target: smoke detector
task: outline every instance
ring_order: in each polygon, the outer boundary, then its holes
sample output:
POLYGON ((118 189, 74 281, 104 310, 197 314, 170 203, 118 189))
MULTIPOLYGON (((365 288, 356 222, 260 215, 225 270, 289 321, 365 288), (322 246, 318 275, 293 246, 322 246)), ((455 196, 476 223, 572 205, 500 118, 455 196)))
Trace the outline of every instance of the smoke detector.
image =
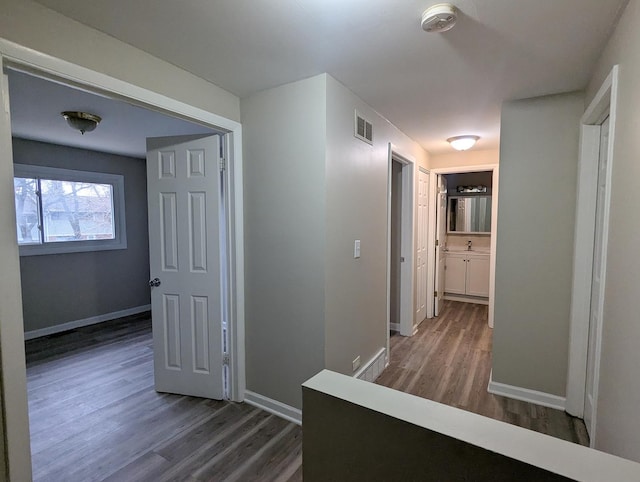
POLYGON ((437 4, 425 10, 422 15, 421 27, 428 32, 441 33, 450 30, 456 23, 458 16, 458 10, 454 5, 446 3, 440 3, 442 4, 437 4))

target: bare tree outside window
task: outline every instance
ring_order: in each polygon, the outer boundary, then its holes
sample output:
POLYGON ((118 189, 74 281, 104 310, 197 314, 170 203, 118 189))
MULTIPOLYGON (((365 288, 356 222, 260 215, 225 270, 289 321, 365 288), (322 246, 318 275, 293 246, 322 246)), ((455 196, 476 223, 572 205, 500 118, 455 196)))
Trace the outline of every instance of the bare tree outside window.
POLYGON ((37 179, 16 177, 14 180, 14 185, 18 239, 18 244, 41 244, 39 225, 40 225, 39 214, 38 183, 37 179))
POLYGON ((87 240, 110 239, 115 239, 112 186, 108 184, 51 180, 41 179, 41 183, 44 226, 44 242, 57 242, 87 240))

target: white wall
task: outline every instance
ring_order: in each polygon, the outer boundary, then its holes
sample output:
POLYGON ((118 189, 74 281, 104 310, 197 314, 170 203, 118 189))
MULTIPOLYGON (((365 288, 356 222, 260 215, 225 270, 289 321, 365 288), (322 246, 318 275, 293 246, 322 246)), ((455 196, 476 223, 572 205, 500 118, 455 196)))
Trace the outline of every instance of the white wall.
POLYGON ((245 171, 245 289, 246 367, 247 389, 297 408, 301 408, 301 383, 324 368, 325 240, 325 196, 326 76, 322 75, 260 92, 241 101, 245 171))
POLYGON ((640 366, 640 274, 640 257, 637 250, 640 237, 640 216, 636 213, 640 202, 640 173, 640 0, 631 0, 601 57, 587 91, 589 103, 615 63, 620 65, 616 128, 612 163, 612 189, 603 326, 603 337, 596 435, 596 448, 640 462, 640 418, 637 413, 640 400, 640 378, 637 373, 640 366))
POLYGON ((568 349, 569 322, 579 129, 579 120, 584 108, 583 94, 567 94, 504 103, 502 111, 501 132, 499 207, 497 238, 495 295, 495 322, 493 338, 493 381, 561 396, 565 396, 568 349))
POLYGON ((327 75, 327 147, 326 170, 327 188, 326 279, 325 283, 326 305, 325 311, 326 325, 325 367, 349 375, 353 374, 352 362, 358 355, 364 364, 386 345, 386 318, 387 314, 386 295, 388 143, 392 143, 399 152, 415 161, 414 178, 417 182, 417 167, 427 165, 428 155, 420 146, 401 132, 336 80, 327 75), (354 113, 355 109, 373 124, 373 146, 354 138, 354 113), (356 239, 361 239, 361 259, 353 259, 353 244, 356 239))
POLYGON ((217 114, 232 120, 238 121, 240 116, 239 99, 234 95, 198 77, 114 38, 66 17, 30 0, 3 0, 0 15, 0 37, 53 56, 91 69, 165 95, 169 97, 217 114))

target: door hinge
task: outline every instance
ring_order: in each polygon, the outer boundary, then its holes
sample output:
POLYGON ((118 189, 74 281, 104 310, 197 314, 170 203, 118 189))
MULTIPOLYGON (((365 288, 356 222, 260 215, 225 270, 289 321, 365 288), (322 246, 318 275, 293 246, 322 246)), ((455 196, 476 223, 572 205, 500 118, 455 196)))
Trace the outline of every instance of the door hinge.
POLYGON ((439 240, 436 240, 435 242, 435 246, 438 247, 439 245, 439 240))
POLYGON ((224 171, 226 168, 226 159, 223 157, 221 157, 220 160, 220 171, 224 171))
POLYGON ((222 359, 223 365, 228 366, 229 366, 230 362, 230 357, 229 353, 223 353, 223 357, 222 359))
POLYGON ((436 291, 434 291, 434 297, 437 297, 438 296, 438 292, 436 291))

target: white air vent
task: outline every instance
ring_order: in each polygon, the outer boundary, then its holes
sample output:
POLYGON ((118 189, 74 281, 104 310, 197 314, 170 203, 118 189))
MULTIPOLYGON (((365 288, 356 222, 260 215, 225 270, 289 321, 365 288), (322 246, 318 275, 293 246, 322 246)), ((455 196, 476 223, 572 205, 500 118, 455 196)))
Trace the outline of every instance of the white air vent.
POLYGON ((369 144, 373 145, 373 135, 372 124, 364 118, 358 114, 357 110, 355 113, 355 127, 354 136, 359 139, 369 144))

